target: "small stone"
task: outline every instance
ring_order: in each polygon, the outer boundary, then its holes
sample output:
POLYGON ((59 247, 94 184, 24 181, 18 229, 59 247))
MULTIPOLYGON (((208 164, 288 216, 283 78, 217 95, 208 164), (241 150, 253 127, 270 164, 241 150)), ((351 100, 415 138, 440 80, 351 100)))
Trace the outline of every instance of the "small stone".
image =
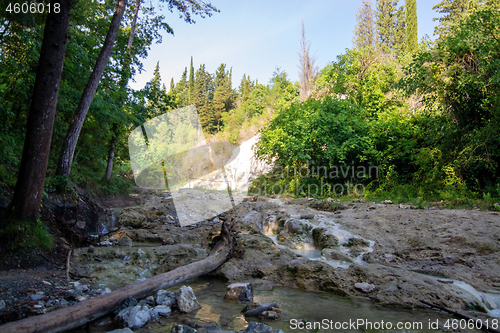
POLYGON ((377 207, 373 205, 368 208, 370 210, 375 210, 376 208, 377 207))
POLYGON ((91 244, 88 249, 89 254, 90 253, 94 253, 95 251, 95 249, 91 244))
POLYGON ((44 298, 45 296, 44 292, 40 291, 35 294, 31 295, 30 294, 30 298, 34 301, 40 300, 44 298))
POLYGON ((188 313, 194 311, 195 311, 201 308, 201 306, 198 302, 194 293, 191 287, 186 286, 182 286, 179 290, 179 294, 177 297, 177 304, 180 311, 184 313, 188 313))
POLYGON ((241 331, 243 333, 274 333, 273 329, 270 327, 262 323, 252 322, 251 321, 245 330, 241 331))
POLYGON ((159 305, 155 307, 154 307, 153 311, 155 311, 157 315, 165 317, 167 317, 171 315, 171 311, 172 312, 170 307, 165 305, 159 305))
POLYGON ((132 246, 132 241, 130 237, 126 236, 125 236, 121 238, 120 238, 118 242, 118 245, 121 246, 132 246))
POLYGON ((79 302, 81 302, 89 299, 89 296, 85 295, 79 295, 75 296, 75 299, 79 302))
POLYGON ((355 284, 355 288, 360 290, 364 292, 365 293, 369 293, 375 290, 376 289, 375 285, 371 284, 369 284, 364 282, 362 283, 357 283, 355 284))
POLYGON ((84 229, 86 225, 86 222, 81 220, 76 222, 76 226, 81 229, 84 229))
POLYGON ((390 200, 385 200, 380 203, 385 204, 387 204, 385 205, 392 204, 394 203, 390 200))
POLYGON ((220 223, 220 222, 219 218, 215 217, 212 221, 214 223, 220 223))
POLYGON ((110 240, 109 241, 113 243, 116 243, 117 241, 117 239, 113 237, 108 239, 110 240))
POLYGON ((111 289, 107 287, 102 291, 101 290, 100 295, 108 294, 111 293, 111 289))
POLYGON ((0 300, 0 311, 4 310, 6 308, 6 304, 4 300, 0 300))
POLYGON ((68 301, 64 300, 66 299, 61 299, 60 304, 61 306, 65 306, 69 305, 68 301))
POLYGON ((156 303, 153 296, 148 296, 145 300, 147 304, 154 307, 156 304, 156 303))
POLYGON ((226 295, 223 297, 227 300, 238 301, 253 301, 253 288, 251 283, 236 283, 229 285, 227 288, 226 295))
POLYGON ((102 246, 111 246, 113 245, 110 241, 106 240, 101 242, 97 245, 102 246))
POLYGON ((42 280, 42 283, 47 285, 52 286, 52 283, 48 282, 49 281, 42 280))
POLYGON ((260 317, 265 319, 272 320, 276 320, 280 318, 279 314, 277 312, 273 311, 263 311, 260 317))

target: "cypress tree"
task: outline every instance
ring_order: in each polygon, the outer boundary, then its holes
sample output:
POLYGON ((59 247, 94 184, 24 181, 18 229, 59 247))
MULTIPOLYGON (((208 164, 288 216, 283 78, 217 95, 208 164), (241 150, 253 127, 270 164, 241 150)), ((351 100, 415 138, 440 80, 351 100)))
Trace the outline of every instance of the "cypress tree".
POLYGON ((418 49, 418 34, 417 15, 416 0, 406 0, 406 31, 407 47, 408 51, 412 52, 416 52, 418 49))
POLYGON ((172 77, 170 83, 170 88, 169 92, 170 94, 174 94, 175 90, 175 87, 174 80, 172 77))
POLYGON ((252 82, 249 75, 247 78, 246 74, 244 74, 241 81, 239 89, 240 90, 241 98, 241 103, 245 103, 249 98, 253 87, 252 82))
POLYGON ((375 30, 374 15, 371 2, 370 0, 364 0, 356 15, 357 23, 354 32, 353 44, 354 44, 356 48, 371 48, 375 46, 375 30))
POLYGON ((228 77, 226 71, 226 64, 221 64, 215 73, 215 90, 213 102, 214 118, 215 125, 217 126, 217 131, 219 131, 221 123, 220 122, 222 113, 226 111, 226 100, 229 96, 228 97, 229 93, 227 85, 228 77))
POLYGON ((213 83, 212 76, 205 70, 205 66, 203 63, 196 72, 194 86, 194 103, 198 112, 201 125, 204 131, 211 133, 214 129, 214 115, 212 106, 213 94, 213 83))
POLYGON ((195 78, 193 62, 193 57, 191 57, 190 69, 189 78, 189 100, 190 104, 193 104, 194 102, 194 90, 195 78))
POLYGON ((375 21, 377 33, 377 48, 382 52, 390 52, 394 47, 395 43, 395 39, 394 32, 395 34, 396 11, 397 1, 393 0, 377 0, 376 13, 376 21, 375 21))
POLYGON ((187 68, 185 68, 182 75, 181 79, 177 85, 176 88, 176 93, 178 98, 177 103, 178 103, 177 107, 183 107, 189 105, 190 105, 189 98, 189 90, 187 82, 187 68))
POLYGON ((406 29, 407 27, 405 6, 401 6, 397 11, 395 16, 396 20, 396 23, 394 37, 394 48, 398 50, 403 52, 407 50, 407 33, 406 29))

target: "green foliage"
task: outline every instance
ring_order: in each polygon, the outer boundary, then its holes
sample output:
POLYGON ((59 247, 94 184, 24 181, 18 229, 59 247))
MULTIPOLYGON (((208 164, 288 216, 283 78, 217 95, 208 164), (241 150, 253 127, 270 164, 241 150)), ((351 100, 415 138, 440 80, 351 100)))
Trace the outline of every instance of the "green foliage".
POLYGON ((392 98, 388 98, 393 84, 396 80, 398 76, 398 64, 392 56, 388 56, 380 53, 374 54, 368 49, 358 49, 354 50, 347 50, 346 53, 338 56, 336 61, 331 63, 321 70, 320 75, 316 83, 319 90, 323 90, 325 94, 347 99, 349 101, 360 106, 373 114, 377 112, 399 104, 398 99, 392 98))
POLYGON ((358 10, 358 14, 356 14, 356 18, 357 22, 354 32, 353 44, 354 44, 356 48, 375 48, 375 29, 374 14, 370 0, 363 0, 361 7, 358 10))
POLYGON ((7 226, 0 229, 0 238, 4 243, 6 247, 12 250, 32 250, 36 249, 47 250, 52 250, 54 247, 54 241, 52 236, 42 221, 38 219, 34 222, 26 221, 13 221, 7 226))
POLYGON ((417 52, 418 48, 417 13, 417 5, 416 0, 406 0, 406 27, 407 49, 411 52, 417 52))
POLYGON ((411 64, 407 68, 407 75, 402 82, 408 93, 419 93, 422 97, 425 106, 430 110, 434 110, 448 117, 448 123, 443 125, 445 130, 438 149, 447 153, 445 160, 454 167, 454 175, 466 182, 467 187, 477 190, 498 183, 500 156, 500 135, 497 124, 500 119, 500 108, 499 89, 500 75, 498 70, 500 62, 500 13, 496 10, 482 10, 473 14, 460 26, 452 27, 450 33, 431 50, 418 53, 411 64))
POLYGON ((438 18, 433 19, 439 22, 435 29, 434 34, 440 36, 440 38, 444 37, 451 32, 450 30, 460 24, 460 22, 468 17, 472 12, 479 7, 479 0, 442 0, 441 2, 433 6, 432 8, 442 15, 438 18))

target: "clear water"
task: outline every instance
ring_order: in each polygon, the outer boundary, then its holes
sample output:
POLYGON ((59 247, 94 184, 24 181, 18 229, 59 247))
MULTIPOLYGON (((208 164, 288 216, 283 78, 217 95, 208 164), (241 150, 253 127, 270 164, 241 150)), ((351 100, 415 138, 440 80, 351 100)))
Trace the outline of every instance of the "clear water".
MULTIPOLYGON (((368 300, 346 298, 323 292, 314 292, 284 287, 276 287, 268 291, 254 290, 254 301, 258 303, 265 303, 276 302, 282 311, 282 317, 277 321, 263 321, 274 329, 281 329, 287 333, 298 332, 444 332, 441 330, 428 330, 429 321, 433 322, 437 320, 442 324, 451 317, 431 310, 427 311, 423 310, 415 311, 378 307, 368 300), (394 329, 387 330, 367 329, 363 326, 356 329, 328 329, 322 328, 316 329, 294 329, 293 320, 311 322, 321 322, 325 320, 336 322, 355 322, 360 319, 374 323, 384 321, 385 323, 390 322, 395 326, 399 322, 413 323, 417 322, 422 324, 423 329, 398 330, 394 329)), ((224 330, 231 330, 236 331, 244 329, 250 321, 259 321, 258 317, 245 319, 241 311, 248 303, 227 302, 223 299, 227 284, 219 280, 201 278, 186 284, 192 287, 202 308, 195 313, 182 315, 176 314, 168 318, 161 319, 162 324, 154 323, 149 324, 144 328, 133 331, 137 332, 170 332, 171 326, 184 318, 195 319, 200 322, 217 324, 224 330)), ((175 292, 180 286, 170 289, 175 292)))

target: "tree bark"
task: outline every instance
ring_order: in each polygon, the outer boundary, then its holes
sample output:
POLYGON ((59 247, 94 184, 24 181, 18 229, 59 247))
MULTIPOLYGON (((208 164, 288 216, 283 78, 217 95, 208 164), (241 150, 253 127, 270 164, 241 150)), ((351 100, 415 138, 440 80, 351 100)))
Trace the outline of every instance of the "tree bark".
POLYGON ((229 224, 223 223, 221 229, 221 239, 212 250, 207 258, 197 262, 190 264, 131 285, 126 286, 111 293, 94 298, 63 309, 53 311, 44 315, 32 317, 0 326, 0 332, 10 333, 12 332, 35 333, 40 332, 60 332, 76 328, 96 319, 112 312, 122 304, 131 296, 137 299, 142 299, 154 293, 160 289, 166 289, 188 280, 208 273, 217 268, 225 262, 234 244, 234 234, 231 229, 234 224, 229 224))
MULTIPOLYGON (((136 5, 130 31, 122 72, 122 76, 120 82, 120 88, 125 89, 127 84, 130 77, 131 52, 137 23, 138 13, 140 8, 141 0, 136 0, 136 5)), ((113 124, 112 129, 112 137, 110 143, 110 147, 108 153, 108 159, 105 176, 105 180, 109 180, 111 177, 113 165, 115 149, 117 139, 118 135, 118 129, 116 124, 113 124)), ((124 96, 122 99, 122 105, 124 102, 124 96)))
POLYGON ((112 173, 113 164, 115 149, 117 138, 117 128, 116 124, 114 124, 111 130, 112 134, 112 137, 110 143, 110 147, 108 153, 108 158, 106 171, 105 176, 105 180, 110 180, 112 173))
POLYGON ((105 40, 102 48, 88 82, 85 88, 71 122, 61 150, 56 175, 63 176, 68 176, 70 172, 73 156, 80 132, 90 105, 93 99, 97 88, 108 62, 125 10, 127 4, 127 0, 119 0, 114 14, 105 40))
POLYGON ((43 39, 30 109, 27 121, 26 136, 15 191, 11 202, 7 210, 7 217, 11 220, 29 220, 34 221, 38 218, 49 154, 53 126, 64 59, 72 0, 63 1, 53 0, 51 6, 56 2, 60 4, 60 13, 51 12, 47 16, 43 39))

